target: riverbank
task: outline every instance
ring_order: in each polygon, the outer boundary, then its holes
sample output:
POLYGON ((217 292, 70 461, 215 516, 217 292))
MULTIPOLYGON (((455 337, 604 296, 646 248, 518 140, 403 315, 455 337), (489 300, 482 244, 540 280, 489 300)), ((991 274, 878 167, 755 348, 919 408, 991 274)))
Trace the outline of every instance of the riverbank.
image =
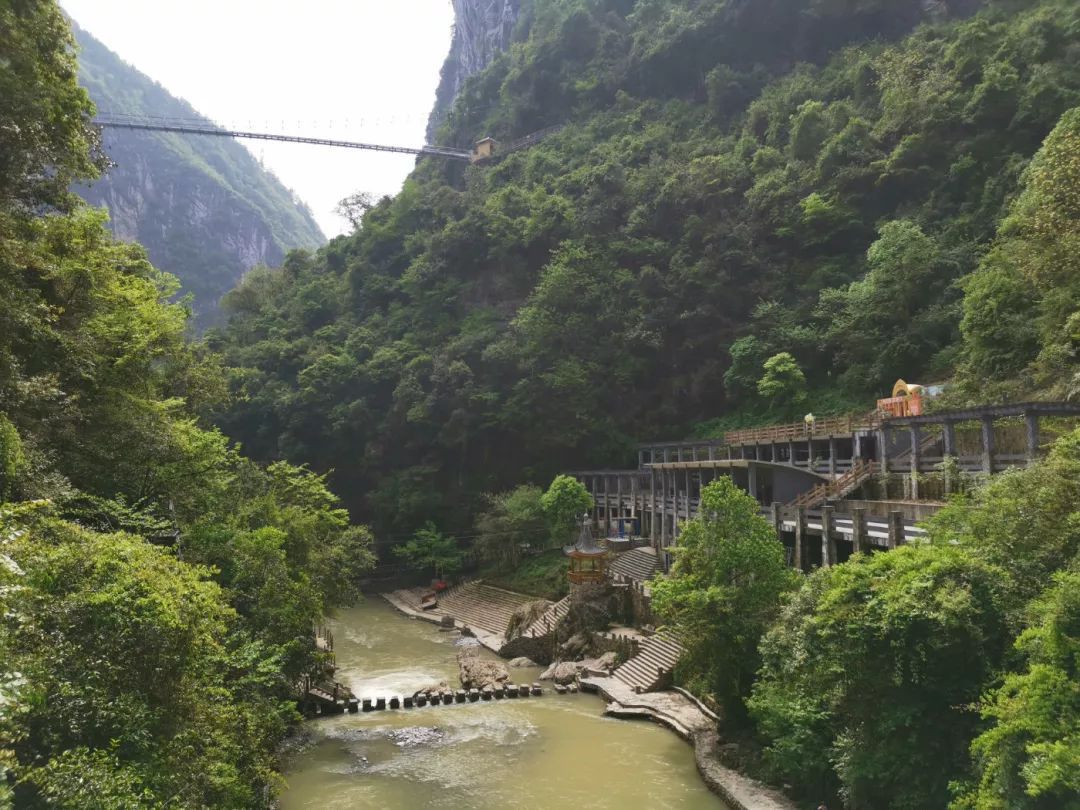
POLYGON ((625 719, 646 719, 666 727, 693 746, 696 766, 701 777, 708 787, 734 810, 796 810, 796 804, 778 791, 723 765, 718 756, 720 742, 716 727, 718 718, 697 702, 679 691, 635 693, 618 679, 594 677, 581 680, 582 688, 596 691, 609 702, 604 714, 625 719))
MULTIPOLYGON (((281 795, 281 810, 322 810, 333 807, 367 810, 421 807, 433 810, 534 810, 538 808, 587 807, 591 810, 622 810, 642 807, 687 810, 730 810, 699 778, 691 748, 665 729, 652 724, 619 722, 603 715, 604 704, 598 695, 549 693, 540 698, 463 702, 431 708, 338 715, 305 725, 305 737, 288 752, 282 767, 289 786, 281 795)), ((331 623, 340 678, 360 697, 411 694, 439 681, 453 683, 458 675, 457 653, 463 648, 458 632, 440 632, 433 622, 413 620, 386 600, 371 598, 357 607, 339 610, 331 623)), ((514 668, 514 681, 535 682, 540 668, 514 668)), ((482 649, 479 656, 496 660, 493 653, 482 649)))
MULTIPOLYGON (((599 694, 608 702, 603 715, 623 719, 647 719, 672 731, 693 747, 696 769, 708 788, 734 810, 796 810, 796 805, 780 792, 723 765, 717 756, 720 743, 716 728, 718 719, 704 707, 680 691, 636 693, 616 678, 590 677, 581 680, 582 687, 599 694)), ((442 615, 419 610, 397 592, 380 595, 393 607, 407 616, 436 624, 442 624, 442 615)), ((497 653, 503 644, 503 637, 470 629, 484 646, 497 653)), ((464 624, 455 620, 455 626, 461 630, 464 624)))

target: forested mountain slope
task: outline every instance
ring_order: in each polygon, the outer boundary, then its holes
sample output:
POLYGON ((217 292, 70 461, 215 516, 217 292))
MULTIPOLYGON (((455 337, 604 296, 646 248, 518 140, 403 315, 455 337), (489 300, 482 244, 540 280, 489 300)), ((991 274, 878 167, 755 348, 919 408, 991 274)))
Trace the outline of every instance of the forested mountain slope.
POLYGON ((220 420, 257 457, 303 459, 333 473, 338 489, 357 513, 400 531, 429 516, 463 523, 478 493, 557 470, 613 462, 636 439, 678 435, 722 414, 785 418, 797 404, 760 398, 756 385, 767 357, 791 353, 808 380, 810 408, 865 407, 895 380, 997 374, 991 396, 1061 384, 1073 356, 1069 295, 1050 301, 1048 275, 1014 265, 986 276, 1010 240, 1046 239, 1033 200, 1071 199, 1054 184, 1072 182, 1067 165, 1025 175, 1032 158, 1066 112, 1080 104, 1080 8, 1068 1, 947 3, 823 0, 535 0, 524 8, 528 35, 467 83, 444 125, 440 141, 464 146, 486 133, 504 141, 557 123, 569 126, 537 146, 473 168, 423 160, 399 196, 370 210, 360 232, 311 255, 293 255, 281 271, 253 273, 227 300, 232 322, 212 340, 234 367, 240 395, 220 420), (1025 330, 1001 329, 993 312, 1022 301, 1025 330), (1023 184, 1047 186, 1028 193, 1004 227, 1003 221, 1023 184), (974 286, 983 298, 963 301, 974 286))
MULTIPOLYGON (((288 249, 320 246, 325 239, 309 210, 242 146, 231 139, 106 129, 104 147, 114 164, 100 180, 75 190, 91 204, 109 208, 112 231, 123 240, 141 242, 156 266, 179 277, 183 292, 193 293, 197 322, 204 326, 217 320, 220 297, 237 284, 245 272, 260 264, 279 266, 288 249)), ((184 101, 126 63, 88 33, 75 28, 79 49, 80 80, 101 112, 147 118, 176 118, 211 124, 184 101)))
POLYGON ((279 786, 279 744, 298 718, 295 687, 305 677, 323 677, 327 657, 317 649, 312 630, 330 604, 356 598, 358 577, 372 562, 369 532, 352 524, 318 476, 285 463, 262 467, 244 458, 218 430, 202 424, 197 413, 227 392, 221 365, 187 340, 187 310, 173 300, 176 280, 151 266, 142 247, 113 239, 100 212, 81 203, 69 188, 103 169, 89 98, 76 82, 74 40, 55 0, 0 3, 0 808, 249 808, 269 806, 279 786))

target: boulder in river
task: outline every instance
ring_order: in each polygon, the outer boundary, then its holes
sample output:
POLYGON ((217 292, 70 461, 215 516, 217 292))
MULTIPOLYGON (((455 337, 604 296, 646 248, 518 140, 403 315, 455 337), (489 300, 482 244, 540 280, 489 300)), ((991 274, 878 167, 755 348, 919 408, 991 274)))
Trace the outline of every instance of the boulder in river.
POLYGON ((534 668, 540 666, 529 658, 524 656, 520 656, 510 660, 507 664, 510 668, 534 668))
POLYGON ((486 660, 480 657, 479 649, 475 647, 470 647, 461 650, 457 656, 461 684, 465 689, 495 687, 510 681, 510 675, 506 665, 500 661, 486 660))
POLYGON ((413 693, 413 697, 423 694, 429 697, 433 696, 437 696, 446 691, 451 689, 446 681, 441 681, 436 684, 430 685, 417 690, 413 693))
POLYGON ((589 637, 583 633, 577 633, 560 646, 560 650, 564 658, 571 659, 576 659, 582 657, 588 649, 589 645, 589 637))
POLYGON ((578 667, 574 662, 564 661, 553 664, 539 676, 540 680, 551 680, 558 684, 566 684, 573 683, 576 679, 578 672, 578 667))

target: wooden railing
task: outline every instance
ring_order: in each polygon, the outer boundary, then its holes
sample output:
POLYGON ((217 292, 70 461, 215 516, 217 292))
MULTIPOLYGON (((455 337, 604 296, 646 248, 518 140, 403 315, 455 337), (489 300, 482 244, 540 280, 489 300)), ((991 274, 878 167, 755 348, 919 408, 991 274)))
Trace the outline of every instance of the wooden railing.
POLYGON ((799 508, 818 505, 830 499, 838 499, 851 492, 872 476, 876 470, 875 462, 860 459, 855 462, 850 470, 835 480, 818 485, 794 499, 788 506, 799 508))
POLYGON ((880 414, 875 410, 869 414, 858 416, 833 417, 815 420, 811 426, 804 422, 776 425, 725 432, 725 442, 729 445, 762 444, 805 440, 809 438, 827 437, 837 435, 851 435, 858 431, 875 430, 882 424, 880 414))

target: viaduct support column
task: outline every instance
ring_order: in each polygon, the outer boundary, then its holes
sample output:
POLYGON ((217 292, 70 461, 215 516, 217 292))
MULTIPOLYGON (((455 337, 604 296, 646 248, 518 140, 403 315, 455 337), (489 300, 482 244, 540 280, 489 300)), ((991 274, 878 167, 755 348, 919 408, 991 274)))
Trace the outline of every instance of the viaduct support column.
POLYGON ((656 473, 655 468, 650 467, 649 492, 648 526, 649 532, 649 539, 654 548, 657 546, 658 536, 656 530, 656 473))
POLYGON ((856 507, 852 509, 852 522, 853 532, 852 536, 853 548, 854 553, 869 552, 866 542, 866 520, 864 507, 856 507))
POLYGON ((661 502, 660 509, 661 531, 661 549, 666 549, 669 545, 668 540, 669 536, 668 531, 667 508, 668 480, 668 471, 665 469, 661 471, 661 502))
POLYGON ((830 436, 828 440, 829 456, 829 472, 831 477, 835 478, 837 470, 837 443, 835 438, 830 436))
POLYGON ((1026 455, 1029 463, 1034 461, 1037 457, 1039 446, 1039 416, 1031 412, 1025 414, 1025 419, 1027 442, 1026 455))
POLYGON ((756 465, 748 465, 748 491, 751 497, 758 501, 758 470, 756 465))
POLYGON ((920 446, 921 440, 920 429, 916 424, 909 427, 911 447, 910 454, 911 472, 910 476, 911 484, 911 492, 913 500, 918 500, 919 496, 919 477, 920 455, 920 446))
POLYGON ((788 450, 788 463, 793 466, 795 466, 796 460, 796 446, 794 441, 790 440, 787 442, 788 450))
POLYGON ((836 540, 834 532, 834 507, 826 504, 822 509, 822 564, 824 568, 837 564, 838 558, 836 540))
POLYGON ((796 509, 795 531, 794 567, 798 570, 805 571, 804 558, 804 544, 806 536, 806 508, 801 506, 796 509))
POLYGON ((946 495, 951 494, 953 484, 951 466, 948 460, 956 458, 956 448, 955 425, 952 421, 946 421, 943 426, 943 453, 945 464, 945 475, 944 486, 946 495))
POLYGON ((982 467, 984 472, 988 474, 993 473, 994 451, 994 421, 992 416, 985 416, 982 420, 982 467))

